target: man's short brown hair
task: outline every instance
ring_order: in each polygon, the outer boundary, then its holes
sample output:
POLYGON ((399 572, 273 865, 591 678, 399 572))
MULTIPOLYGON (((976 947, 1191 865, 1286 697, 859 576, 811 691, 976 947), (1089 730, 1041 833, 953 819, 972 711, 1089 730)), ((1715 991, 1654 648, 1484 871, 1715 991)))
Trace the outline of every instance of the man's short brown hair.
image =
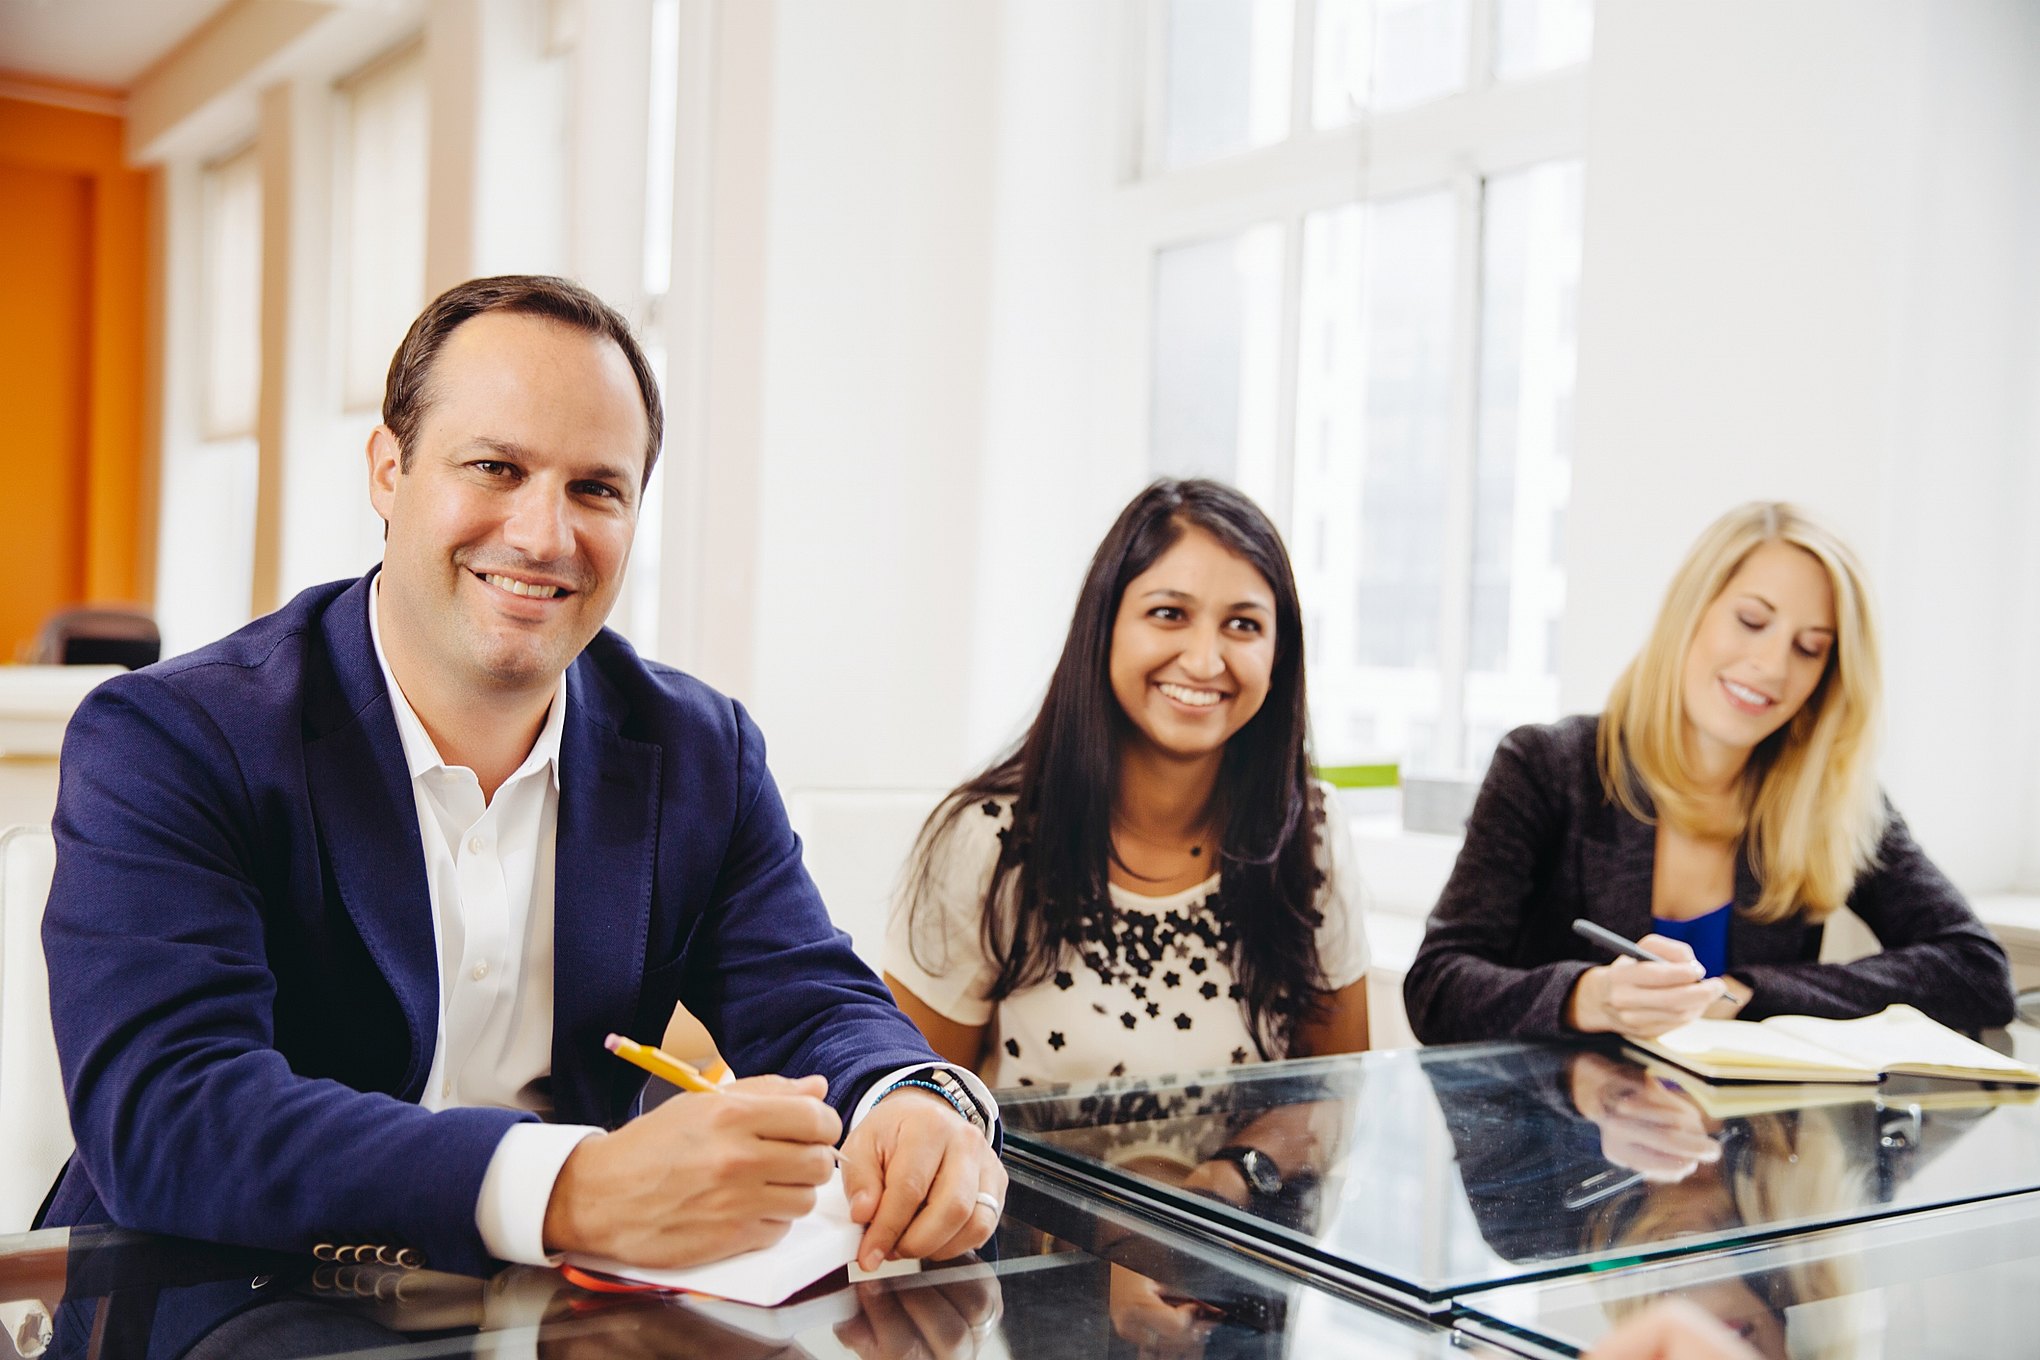
POLYGON ((476 316, 496 311, 540 316, 613 341, 627 358, 639 388, 648 425, 642 485, 647 484, 662 447, 663 411, 655 375, 623 317, 583 286, 554 276, 508 275, 469 280, 443 292, 415 319, 393 357, 387 376, 381 420, 398 441, 401 467, 408 472, 415 439, 431 400, 429 385, 432 367, 447 338, 462 324, 476 316))

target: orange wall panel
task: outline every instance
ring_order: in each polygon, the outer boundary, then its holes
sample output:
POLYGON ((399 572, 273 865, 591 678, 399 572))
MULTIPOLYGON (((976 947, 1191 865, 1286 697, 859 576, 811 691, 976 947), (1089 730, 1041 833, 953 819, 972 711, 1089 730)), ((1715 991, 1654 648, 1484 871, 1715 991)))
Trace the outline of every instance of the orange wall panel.
POLYGON ((0 659, 10 659, 55 604, 80 599, 85 585, 85 508, 89 453, 89 320, 91 301, 91 179, 72 172, 0 164, 0 272, 0 409, 9 413, 4 445, 6 495, 0 504, 0 540, 9 546, 11 588, 0 592, 0 659))
POLYGON ((0 531, 8 548, 11 588, 0 594, 0 663, 15 658, 50 611, 81 603, 136 600, 149 574, 142 557, 149 506, 142 493, 147 439, 143 419, 148 294, 146 177, 124 165, 122 118, 0 97, 0 391, 10 425, 0 447, 0 531))

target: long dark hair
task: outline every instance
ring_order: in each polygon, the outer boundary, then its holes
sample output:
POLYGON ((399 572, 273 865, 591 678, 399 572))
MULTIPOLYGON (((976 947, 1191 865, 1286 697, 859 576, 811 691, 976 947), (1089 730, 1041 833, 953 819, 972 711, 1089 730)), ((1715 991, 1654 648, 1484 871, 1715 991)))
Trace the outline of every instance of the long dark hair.
POLYGON ((1120 741, 1130 725, 1112 690, 1109 667, 1114 628, 1124 590, 1193 527, 1202 530, 1258 570, 1274 594, 1276 655, 1265 702, 1224 747, 1218 783, 1220 889, 1217 908, 1227 929, 1228 957, 1250 1030, 1263 1058, 1283 1052, 1297 1022, 1321 1010, 1327 991, 1316 944, 1316 894, 1324 879, 1316 857, 1317 827, 1324 815, 1310 776, 1301 610, 1290 562, 1276 527, 1246 495, 1215 480, 1161 480, 1149 485, 1123 510, 1092 559, 1043 705, 1019 745, 950 793, 925 822, 907 872, 911 939, 921 938, 913 918, 930 909, 933 853, 961 814, 989 798, 1012 797, 1014 814, 985 893, 981 928, 986 951, 999 967, 989 998, 996 1001, 1047 979, 1087 916, 1106 908, 1120 741))

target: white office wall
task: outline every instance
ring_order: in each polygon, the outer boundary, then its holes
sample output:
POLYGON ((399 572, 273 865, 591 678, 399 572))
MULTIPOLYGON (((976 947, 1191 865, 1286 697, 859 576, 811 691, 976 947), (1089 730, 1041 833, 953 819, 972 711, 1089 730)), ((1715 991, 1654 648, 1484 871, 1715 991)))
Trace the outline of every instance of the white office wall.
POLYGON ((1927 847, 1972 891, 1998 890, 2035 871, 2022 847, 2035 827, 2033 638, 2040 615, 2029 527, 2040 508, 2032 386, 2040 329, 2034 241, 2040 241, 2040 197, 2032 174, 2040 77, 2040 10, 2015 0, 1936 5, 1927 0, 1627 1, 1600 5, 1590 83, 1577 453, 1567 533, 1568 607, 1562 635, 1562 698, 1569 709, 1592 709, 1642 637, 1670 571, 1697 530, 1729 504, 1756 497, 1797 499, 1832 520, 1863 552, 1883 603, 1889 708, 1885 780, 1927 847))
POLYGON ((991 6, 903 0, 845 6, 826 0, 782 0, 777 15, 766 287, 752 705, 774 741, 775 769, 789 787, 867 788, 943 782, 962 760, 969 624, 979 564, 973 518, 981 459, 993 177, 996 12, 991 6))
POLYGON ((965 742, 966 762, 977 768, 1016 739, 1043 697, 1089 557, 1120 507, 1146 479, 1147 450, 1113 425, 1128 403, 1113 398, 1124 383, 1141 381, 1113 364, 1140 346, 1122 338, 1127 328, 1145 332, 1146 275, 1139 269, 1116 268, 1118 221, 1113 198, 1128 156, 1120 76, 1129 53, 1121 6, 1065 3, 1001 5, 998 60, 999 110, 987 371, 975 540, 979 569, 969 630, 958 639, 970 647, 965 742))

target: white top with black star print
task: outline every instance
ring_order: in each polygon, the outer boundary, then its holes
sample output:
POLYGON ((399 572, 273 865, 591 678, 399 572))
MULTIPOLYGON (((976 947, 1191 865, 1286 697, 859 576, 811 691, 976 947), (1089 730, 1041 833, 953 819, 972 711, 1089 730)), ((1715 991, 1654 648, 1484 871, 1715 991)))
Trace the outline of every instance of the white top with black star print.
MULTIPOLYGON (((981 1077, 993 1088, 1190 1071, 1255 1061, 1258 1055, 1230 968, 1225 963, 1226 927, 1217 908, 1219 874, 1177 894, 1149 898, 1112 884, 1109 911, 1087 919, 1079 944, 1068 949, 1051 979, 993 1004, 986 996, 998 969, 984 950, 979 927, 982 905, 1002 837, 1011 828, 1011 799, 1000 798, 963 811, 934 848, 927 888, 941 910, 923 910, 910 940, 910 913, 904 897, 893 904, 884 954, 885 969, 934 1010, 959 1024, 990 1027, 981 1077)), ((1369 960, 1351 848, 1335 794, 1326 789, 1318 859, 1326 877, 1316 904, 1325 917, 1317 935, 1321 964, 1330 988, 1341 989, 1364 977, 1369 960)))

